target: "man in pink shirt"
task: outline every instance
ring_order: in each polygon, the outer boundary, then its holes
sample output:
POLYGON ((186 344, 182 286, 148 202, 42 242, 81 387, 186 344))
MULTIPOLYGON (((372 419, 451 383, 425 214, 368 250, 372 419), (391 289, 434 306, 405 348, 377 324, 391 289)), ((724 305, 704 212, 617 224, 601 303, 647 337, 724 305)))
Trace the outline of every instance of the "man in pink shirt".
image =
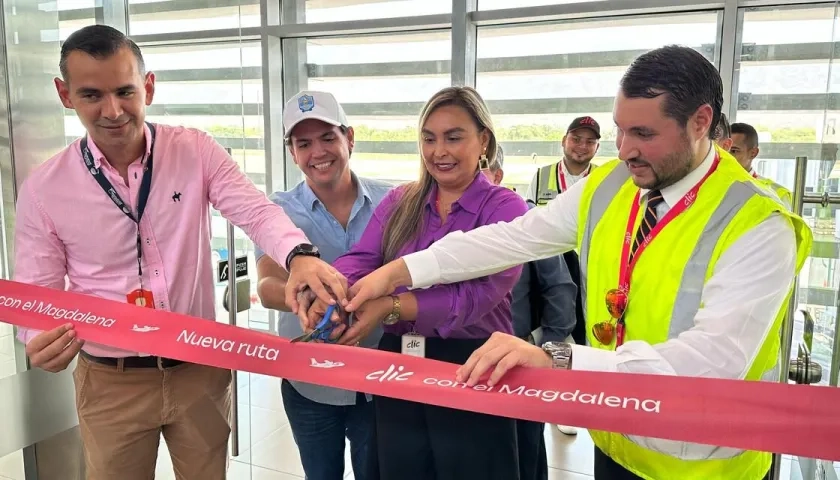
MULTIPOLYGON (((74 109, 88 133, 40 166, 23 183, 17 201, 15 280, 213 320, 216 320, 210 242, 210 205, 249 235, 260 248, 289 271, 293 292, 308 286, 325 300, 345 297, 346 281, 330 266, 320 260, 318 252, 281 209, 256 188, 217 142, 201 130, 145 123, 145 109, 153 100, 155 75, 146 72, 138 45, 110 26, 96 25, 77 31, 64 42, 61 53, 61 78, 54 80, 63 106, 74 109)), ((153 478, 161 433, 165 439, 179 480, 209 480, 226 478, 231 372, 83 342, 68 323, 46 332, 19 330, 32 365, 53 372, 64 370, 79 353, 74 377, 80 428, 85 450, 87 478, 101 480, 153 478)))

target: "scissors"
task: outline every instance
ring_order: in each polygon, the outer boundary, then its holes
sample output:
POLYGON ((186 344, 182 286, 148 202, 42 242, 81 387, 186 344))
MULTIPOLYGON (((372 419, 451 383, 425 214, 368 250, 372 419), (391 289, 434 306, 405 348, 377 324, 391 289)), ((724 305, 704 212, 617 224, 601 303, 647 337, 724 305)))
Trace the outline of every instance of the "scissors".
POLYGON ((321 340, 325 342, 330 342, 330 336, 335 326, 331 319, 331 317, 336 307, 335 305, 329 305, 322 319, 313 331, 306 333, 291 340, 291 343, 302 342, 310 342, 316 340, 321 340))

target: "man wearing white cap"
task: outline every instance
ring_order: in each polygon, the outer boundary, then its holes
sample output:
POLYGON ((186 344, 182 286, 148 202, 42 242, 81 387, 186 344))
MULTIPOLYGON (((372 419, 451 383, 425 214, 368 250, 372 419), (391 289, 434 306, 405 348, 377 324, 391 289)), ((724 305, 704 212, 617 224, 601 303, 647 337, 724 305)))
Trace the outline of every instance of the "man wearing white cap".
MULTIPOLYGON (((296 164, 306 178, 290 191, 272 193, 271 200, 280 205, 298 227, 302 229, 320 252, 322 259, 330 263, 350 249, 359 239, 379 202, 391 188, 390 184, 356 176, 350 168, 349 161, 354 145, 354 131, 349 125, 344 111, 333 95, 324 92, 304 91, 294 96, 285 106, 283 118, 286 143, 296 164)), ((341 480, 344 475, 345 436, 350 442, 352 464, 356 480, 374 479, 376 462, 368 462, 368 455, 376 455, 373 440, 373 410, 369 395, 283 379, 281 386, 284 407, 298 448, 307 480, 341 480)), ((281 311, 278 328, 280 336, 293 338, 303 333, 299 319, 286 304, 284 293, 287 276, 285 271, 267 255, 257 249, 258 291, 263 306, 281 311)), ((376 347, 382 332, 381 327, 360 343, 364 347, 376 347)))

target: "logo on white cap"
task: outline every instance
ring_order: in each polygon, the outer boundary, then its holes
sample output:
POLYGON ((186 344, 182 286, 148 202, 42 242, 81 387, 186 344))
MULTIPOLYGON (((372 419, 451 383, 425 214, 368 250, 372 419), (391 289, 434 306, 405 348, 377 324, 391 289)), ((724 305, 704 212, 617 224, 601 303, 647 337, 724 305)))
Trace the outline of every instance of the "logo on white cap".
POLYGON ((308 112, 313 110, 315 105, 315 101, 314 97, 306 94, 303 95, 298 98, 298 106, 301 112, 308 112))
POLYGON ((336 126, 348 125, 346 115, 343 109, 331 93, 317 91, 301 91, 286 103, 283 114, 283 121, 285 132, 285 138, 289 138, 294 127, 299 123, 308 119, 318 120, 336 126))

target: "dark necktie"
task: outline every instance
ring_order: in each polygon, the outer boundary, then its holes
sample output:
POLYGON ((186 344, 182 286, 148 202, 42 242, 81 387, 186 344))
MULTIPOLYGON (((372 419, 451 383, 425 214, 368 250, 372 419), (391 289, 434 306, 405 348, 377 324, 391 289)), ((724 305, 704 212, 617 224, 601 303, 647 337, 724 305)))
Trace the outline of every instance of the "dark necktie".
POLYGON ((659 190, 651 190, 647 195, 647 203, 644 217, 640 224, 633 244, 629 261, 631 261, 637 250, 656 225, 658 219, 656 211, 657 206, 663 202, 664 200, 659 190))

